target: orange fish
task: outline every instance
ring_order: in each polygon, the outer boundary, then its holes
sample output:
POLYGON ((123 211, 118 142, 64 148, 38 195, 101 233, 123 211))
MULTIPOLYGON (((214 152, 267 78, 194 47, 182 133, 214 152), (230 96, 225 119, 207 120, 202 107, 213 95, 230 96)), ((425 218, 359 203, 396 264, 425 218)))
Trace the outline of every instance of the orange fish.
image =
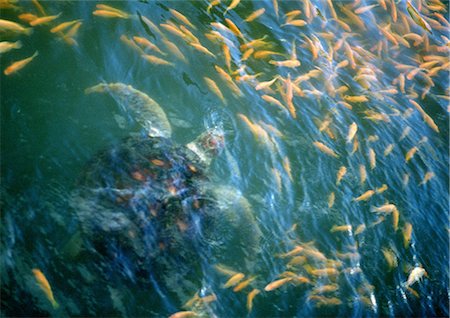
POLYGON ((314 143, 312 144, 322 152, 328 155, 332 156, 336 158, 338 158, 338 155, 330 148, 321 142, 317 141, 313 142, 314 143))
POLYGON ((280 287, 288 282, 289 282, 294 278, 292 277, 287 277, 285 278, 279 279, 272 282, 267 285, 264 289, 266 291, 271 291, 276 289, 280 287))
POLYGON ((32 271, 38 284, 41 289, 45 294, 47 298, 55 309, 59 307, 59 305, 54 298, 50 285, 44 274, 38 269, 32 269, 32 271))
POLYGON ((20 70, 26 66, 28 64, 38 55, 38 51, 36 51, 33 55, 25 59, 14 62, 4 70, 4 73, 5 75, 9 75, 14 73, 20 70))
POLYGON ((253 301, 256 295, 257 295, 261 292, 260 291, 259 289, 254 289, 248 294, 247 299, 247 304, 246 302, 247 310, 250 312, 252 309, 253 305, 253 301))

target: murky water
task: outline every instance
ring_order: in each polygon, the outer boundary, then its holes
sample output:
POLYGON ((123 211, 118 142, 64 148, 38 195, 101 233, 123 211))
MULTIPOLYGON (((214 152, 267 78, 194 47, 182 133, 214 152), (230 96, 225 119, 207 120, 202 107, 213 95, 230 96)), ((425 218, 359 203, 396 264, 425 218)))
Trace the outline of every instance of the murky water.
POLYGON ((167 316, 180 311, 191 311, 190 315, 226 317, 417 316, 448 316, 449 283, 448 58, 449 43, 448 2, 412 1, 419 12, 414 23, 405 1, 240 1, 234 9, 229 2, 190 1, 102 2, 122 11, 97 7, 98 1, 42 1, 42 12, 35 2, 21 1, 1 10, 1 18, 27 25, 25 12, 40 16, 62 14, 54 21, 33 27, 31 35, 0 32, 1 41, 20 41, 23 47, 1 54, 1 312, 3 316, 167 316), (131 164, 128 157, 115 156, 130 136, 146 135, 140 121, 113 91, 85 94, 86 89, 100 83, 125 83, 150 96, 165 112, 172 128, 171 142, 162 147, 162 156, 185 160, 185 145, 210 128, 218 127, 225 132, 225 148, 208 167, 197 165, 201 178, 182 160, 166 175, 167 166, 155 160, 150 168, 131 164), (130 219, 142 212, 144 222, 113 232, 114 212, 123 210, 130 219), (73 38, 66 35, 76 23, 62 32, 50 33, 51 27, 76 19, 83 21, 73 38), (39 54, 21 70, 7 76, 2 72, 15 61, 29 57, 37 50, 39 54), (37 281, 31 269, 39 269, 49 282, 56 305, 37 281), (425 268, 427 275, 410 284, 405 284, 414 268, 425 268), (155 44, 164 54, 142 47, 134 37, 143 37, 155 44), (106 226, 90 229, 81 215, 86 215, 106 226), (98 187, 77 201, 77 191, 96 183, 98 187), (186 202, 196 207, 183 219, 177 215, 186 202), (152 64, 141 55, 147 53, 172 65, 152 64), (109 151, 112 157, 93 166, 99 152, 109 151), (162 191, 161 205, 151 205, 155 191, 162 191), (225 284, 238 273, 245 276, 226 289, 225 284), (133 200, 115 190, 129 186, 133 200), (429 23, 432 33, 417 25, 422 19, 429 23), (277 77, 273 84, 262 89, 257 85, 277 77), (121 175, 103 185, 116 168, 121 175), (255 10, 262 14, 251 21, 244 21, 255 10), (176 215, 166 223, 159 215, 176 215), (183 14, 193 25, 179 17, 171 8, 183 14), (179 180, 186 183, 187 190, 179 188, 179 180), (275 61, 289 61, 282 67, 275 61), (268 285, 280 279, 279 286, 268 285))

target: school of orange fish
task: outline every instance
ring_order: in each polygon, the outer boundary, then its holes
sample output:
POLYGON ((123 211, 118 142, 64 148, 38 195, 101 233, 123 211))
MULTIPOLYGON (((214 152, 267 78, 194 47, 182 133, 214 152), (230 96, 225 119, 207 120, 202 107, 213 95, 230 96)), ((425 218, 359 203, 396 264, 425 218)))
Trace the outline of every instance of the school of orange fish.
MULTIPOLYGON (((214 98, 225 106, 229 102, 225 96, 232 94, 236 99, 245 96, 243 88, 252 89, 268 108, 274 107, 287 121, 300 122, 308 115, 304 110, 310 101, 326 97, 333 106, 325 117, 313 119, 317 127, 317 137, 310 147, 335 160, 360 152, 369 164, 360 163, 355 171, 343 164, 336 172, 335 187, 326 200, 330 210, 340 197, 337 190, 349 175, 359 176, 361 192, 354 194, 353 202, 366 202, 390 189, 385 183, 371 189, 367 188, 367 180, 385 156, 399 155, 406 164, 410 164, 418 154, 427 156, 424 146, 429 139, 425 136, 409 149, 404 150, 401 143, 408 135, 411 129, 408 124, 395 143, 386 143, 376 135, 362 136, 355 120, 337 129, 342 123, 335 120, 338 114, 365 114, 359 120, 384 125, 391 125, 391 117, 400 116, 406 121, 416 112, 424 119, 423 130, 431 130, 428 134, 441 134, 440 129, 428 112, 424 102, 431 97, 445 104, 450 100, 448 87, 444 87, 445 93, 435 93, 436 79, 443 74, 448 77, 450 44, 447 5, 438 0, 397 2, 389 0, 339 2, 328 0, 320 0, 320 9, 310 0, 290 2, 291 11, 284 10, 284 3, 272 0, 271 6, 256 8, 251 14, 239 18, 241 0, 213 0, 204 8, 212 21, 200 28, 208 30, 201 34, 197 27, 182 13, 170 7, 166 21, 153 21, 144 15, 135 15, 105 4, 96 4, 92 13, 96 18, 133 20, 146 26, 154 36, 151 40, 146 33, 131 36, 121 35, 118 39, 155 67, 174 67, 176 62, 189 63, 185 52, 203 54, 213 62, 216 74, 209 74, 201 79, 214 98), (252 39, 249 26, 268 15, 275 18, 279 28, 290 31, 292 39, 286 47, 275 46, 268 36, 252 39), (362 43, 360 37, 370 29, 376 31, 372 41, 362 43), (250 65, 256 63, 264 63, 266 71, 255 73, 250 65), (399 96, 408 103, 408 108, 399 103, 399 96), (314 25, 314 33, 309 27, 306 33, 304 27, 314 25), (342 78, 343 71, 352 75, 342 78)), ((312 243, 295 242, 290 250, 276 256, 285 261, 285 271, 269 280, 217 264, 216 269, 223 277, 223 288, 231 288, 235 293, 246 292, 248 312, 252 310, 255 296, 283 288, 298 288, 309 289, 308 301, 319 307, 340 305, 345 301, 335 296, 339 288, 336 278, 343 273, 357 274, 362 268, 348 265, 357 263, 360 257, 357 245, 336 253, 337 258, 329 258, 312 243)), ((14 0, 0 0, 0 9, 18 10, 17 21, 0 20, 0 33, 18 36, 32 36, 33 28, 45 28, 71 46, 77 46, 77 34, 82 31, 83 20, 63 21, 64 13, 49 14, 50 8, 45 8, 36 0, 31 1, 36 9, 32 12, 23 12, 14 0)), ((394 231, 401 231, 406 250, 409 246, 414 231, 411 222, 405 219, 394 201, 379 206, 369 205, 368 213, 373 213, 374 221, 370 224, 338 224, 329 229, 330 235, 347 234, 357 237, 369 227, 374 227, 383 222, 390 222, 394 231)), ((274 161, 279 139, 283 137, 283 132, 269 124, 238 112, 236 116, 246 126, 262 148, 270 152, 274 161)), ((201 314, 203 308, 218 299, 215 294, 201 296, 197 293, 183 305, 183 310, 170 317, 193 317, 201 314)), ((296 177, 292 172, 289 159, 286 155, 282 160, 282 169, 272 167, 273 176, 278 192, 283 192, 283 182, 292 182, 296 177)), ((412 297, 421 297, 412 286, 428 273, 418 264, 406 270, 410 273, 403 286, 412 297)), ((3 72, 7 77, 17 73, 39 56, 37 51, 31 56, 17 61, 6 67, 3 72)), ((358 287, 361 302, 368 307, 376 306, 373 296, 373 286, 367 282, 358 287)), ((43 273, 36 268, 33 273, 52 305, 57 306, 50 287, 43 273)), ((401 181, 404 187, 412 186, 422 188, 437 176, 429 169, 418 184, 409 185, 410 176, 405 173, 401 181)), ((398 266, 396 250, 386 246, 382 251, 387 265, 391 270, 398 266)), ((2 41, 0 45, 0 54, 20 49, 22 45, 20 39, 14 42, 2 41)))

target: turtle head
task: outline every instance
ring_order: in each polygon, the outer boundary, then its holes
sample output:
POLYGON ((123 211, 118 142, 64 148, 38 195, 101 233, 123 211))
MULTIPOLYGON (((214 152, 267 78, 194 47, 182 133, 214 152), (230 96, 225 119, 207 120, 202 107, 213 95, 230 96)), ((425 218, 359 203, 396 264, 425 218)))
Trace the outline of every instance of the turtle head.
POLYGON ((214 127, 207 130, 203 133, 199 135, 196 139, 191 142, 187 144, 187 147, 195 153, 200 159, 203 162, 207 165, 209 165, 213 157, 218 156, 224 148, 224 133, 222 129, 218 127, 214 127))

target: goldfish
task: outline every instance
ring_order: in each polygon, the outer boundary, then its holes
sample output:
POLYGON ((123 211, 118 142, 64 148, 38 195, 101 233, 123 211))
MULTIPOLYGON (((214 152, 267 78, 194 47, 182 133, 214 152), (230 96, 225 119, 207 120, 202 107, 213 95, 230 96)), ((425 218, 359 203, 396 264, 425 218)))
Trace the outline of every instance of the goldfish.
POLYGON ((292 20, 286 21, 286 23, 281 25, 282 27, 288 25, 301 27, 306 25, 309 24, 305 21, 300 19, 295 19, 297 20, 292 20))
POLYGON ((232 91, 235 95, 240 96, 242 96, 242 93, 238 86, 235 84, 231 76, 223 69, 217 65, 214 66, 220 77, 224 80, 227 85, 232 91))
POLYGON ((362 164, 359 166, 360 180, 361 185, 363 185, 365 182, 367 178, 367 174, 365 166, 362 164))
POLYGON ((292 281, 293 278, 291 277, 285 277, 287 278, 283 278, 273 281, 267 285, 264 289, 266 291, 272 291, 291 281, 292 281))
POLYGON ((300 265, 304 264, 307 260, 305 256, 295 256, 289 261, 287 265, 292 267, 293 266, 300 265))
POLYGON ((234 286, 240 282, 245 276, 243 273, 237 273, 231 277, 224 285, 224 286, 222 287, 227 288, 234 286))
POLYGON ((7 32, 11 32, 18 33, 22 34, 29 35, 31 34, 33 30, 30 28, 26 28, 19 24, 15 22, 7 20, 1 19, 0 20, 0 31, 7 32))
POLYGON ((156 56, 147 54, 142 54, 141 56, 146 60, 151 63, 157 65, 165 65, 174 66, 174 64, 156 56))
POLYGON ((309 278, 301 276, 296 275, 291 277, 293 278, 292 283, 293 283, 297 285, 298 284, 311 284, 311 282, 309 278))
POLYGON ((82 24, 82 22, 80 21, 78 21, 71 27, 63 37, 63 38, 68 44, 72 45, 76 44, 76 42, 73 38, 77 33, 82 24))
POLYGON ((239 284, 235 286, 233 290, 234 292, 238 292, 245 288, 246 287, 252 282, 256 279, 256 276, 254 276, 249 278, 244 281, 240 282, 239 284))
POLYGON ((161 37, 164 37, 164 35, 160 30, 157 25, 152 22, 151 20, 144 16, 140 16, 141 19, 144 24, 152 31, 156 33, 161 37))
POLYGON ((407 291, 413 295, 414 297, 419 298, 419 294, 416 292, 418 291, 416 291, 410 287, 406 287, 407 291))
POLYGON ((423 29, 431 33, 432 33, 430 25, 423 19, 419 13, 416 8, 415 9, 409 1, 407 1, 407 10, 413 21, 419 26, 423 29))
POLYGON ((328 198, 328 207, 331 208, 333 207, 335 200, 335 193, 333 192, 331 192, 328 198))
POLYGON ((288 12, 283 16, 285 17, 287 21, 293 20, 296 17, 302 14, 302 11, 300 10, 293 10, 288 12))
POLYGON ((125 36, 126 35, 121 35, 120 40, 128 46, 139 53, 140 54, 144 54, 143 50, 133 41, 125 36))
POLYGON ((402 181, 403 187, 406 187, 408 185, 410 176, 408 175, 410 174, 405 173, 404 175, 403 173, 402 181))
POLYGON ((410 287, 412 285, 416 282, 420 281, 423 276, 427 276, 427 273, 424 268, 423 268, 419 266, 413 269, 409 275, 408 279, 407 280, 403 285, 406 287, 410 287))
POLYGON ((47 298, 55 309, 59 307, 59 305, 56 301, 52 292, 51 287, 47 279, 44 274, 40 270, 35 268, 36 269, 32 269, 32 271, 38 284, 41 289, 45 294, 47 298))
POLYGON ((376 193, 379 194, 387 190, 388 188, 386 184, 383 184, 383 185, 375 190, 376 193))
POLYGON ((325 255, 317 249, 308 247, 304 249, 304 254, 311 258, 321 261, 326 261, 327 259, 325 255))
POLYGON ((204 296, 198 299, 203 303, 206 304, 213 302, 217 300, 217 296, 213 293, 210 295, 204 296))
POLYGON ((46 13, 44 9, 40 3, 39 4, 38 0, 34 0, 30 1, 32 2, 34 6, 38 9, 39 13, 44 16, 46 15, 46 13))
POLYGON ((211 52, 205 47, 199 43, 195 43, 191 42, 192 43, 188 43, 197 50, 208 55, 215 57, 215 56, 216 55, 211 52))
POLYGON ((418 103, 411 99, 409 100, 411 104, 412 103, 421 114, 424 120, 435 132, 439 133, 439 129, 438 127, 433 120, 423 109, 418 103))
POLYGON ((354 233, 354 235, 358 235, 365 231, 366 227, 367 226, 363 223, 364 224, 360 224, 356 229, 354 233))
POLYGON ((330 117, 326 117, 328 118, 325 118, 322 122, 319 127, 319 131, 321 131, 321 132, 327 129, 332 122, 332 119, 330 117))
POLYGON ((22 69, 23 68, 33 60, 39 54, 37 50, 33 55, 25 59, 14 62, 4 70, 4 74, 6 75, 10 75, 22 69))
POLYGON ((415 146, 413 147, 409 150, 408 151, 405 156, 405 158, 406 162, 407 162, 412 159, 415 154, 418 150, 418 148, 419 147, 415 146))
POLYGON ((6 41, 2 41, 1 43, 0 41, 0 54, 6 53, 14 49, 19 49, 22 47, 22 43, 21 41, 11 42, 6 41))
POLYGON ((369 158, 370 168, 373 170, 376 166, 376 155, 375 151, 371 148, 370 147, 368 151, 369 153, 369 158))
POLYGON ((214 0, 210 2, 208 6, 206 11, 207 11, 208 14, 210 14, 211 9, 215 6, 219 5, 221 2, 221 0, 214 0))
POLYGON ((169 316, 169 318, 185 318, 198 317, 197 313, 196 313, 193 311, 179 311, 169 316))
POLYGON ((331 233, 338 232, 351 232, 352 228, 352 226, 347 224, 345 225, 339 225, 341 226, 335 225, 333 226, 330 231, 331 233))
POLYGON ((293 181, 293 176, 291 171, 291 167, 289 159, 286 155, 283 159, 283 167, 287 174, 290 180, 293 181))
POLYGON ((211 92, 215 94, 226 106, 227 102, 218 86, 217 85, 213 80, 207 77, 204 77, 204 80, 206 83, 211 92))
POLYGON ((341 166, 338 171, 337 173, 336 184, 337 185, 339 185, 341 181, 347 172, 347 168, 345 166, 341 166))
POLYGON ((51 33, 55 33, 63 31, 69 27, 81 21, 82 20, 71 20, 73 21, 64 22, 54 27, 50 30, 51 33))
POLYGON ((405 136, 408 136, 411 131, 411 127, 408 126, 407 125, 400 136, 401 137, 397 140, 401 141, 407 137, 405 136))
POLYGON ((29 22, 28 23, 38 18, 39 17, 31 13, 23 13, 18 16, 19 19, 25 22, 29 22))
POLYGON ((385 204, 379 207, 371 207, 371 212, 382 213, 391 213, 398 208, 393 204, 387 203, 389 204, 385 204))
POLYGON ((279 9, 278 0, 272 0, 272 2, 274 9, 275 14, 278 19, 279 17, 279 9))
POLYGON ((313 275, 314 276, 319 276, 324 277, 331 276, 335 276, 339 275, 339 271, 335 268, 322 268, 318 269, 312 269, 309 271, 307 270, 309 274, 313 275))
POLYGON ((335 292, 340 287, 336 284, 331 284, 329 285, 325 285, 319 286, 315 288, 311 291, 311 294, 319 294, 331 292, 335 292))
POLYGON ((272 80, 264 82, 260 82, 255 88, 257 90, 261 90, 269 87, 275 83, 278 80, 279 76, 275 76, 272 80))
POLYGON ((246 61, 249 57, 250 58, 253 53, 254 53, 254 49, 252 48, 249 49, 242 54, 242 58, 241 59, 242 61, 246 61))
POLYGON ((160 50, 160 48, 158 47, 153 43, 149 40, 143 37, 135 36, 133 36, 133 40, 142 47, 147 48, 160 54, 164 56, 168 54, 160 50))
POLYGON ((261 8, 253 12, 243 20, 246 22, 250 22, 256 19, 265 13, 265 8, 261 8))
POLYGON ((435 173, 431 171, 428 171, 425 175, 423 179, 419 184, 420 185, 424 185, 430 180, 435 177, 435 173))
POLYGON ((177 58, 185 63, 187 63, 187 59, 178 47, 178 46, 171 42, 167 39, 162 39, 162 41, 169 51, 177 57, 177 58))
POLYGON ((259 289, 254 289, 248 294, 247 299, 246 307, 249 312, 252 310, 253 305, 253 301, 256 295, 257 295, 261 292, 260 291, 259 289))
POLYGON ((98 16, 106 18, 117 18, 128 19, 129 17, 129 15, 125 13, 115 12, 117 11, 101 10, 94 10, 92 14, 96 16, 98 16))
POLYGON ((386 248, 382 248, 382 252, 387 264, 388 264, 389 269, 391 270, 396 267, 398 266, 397 258, 393 251, 390 249, 386 248))
POLYGON ((169 11, 175 18, 186 25, 195 30, 196 28, 189 20, 188 18, 176 10, 171 8, 170 7, 169 11))
POLYGON ((225 266, 220 264, 218 264, 214 265, 214 267, 217 271, 228 276, 233 276, 239 273, 233 270, 232 270, 225 266))
POLYGON ((295 68, 300 66, 301 65, 300 61, 296 60, 286 60, 282 61, 270 60, 269 63, 276 66, 280 67, 295 68))
POLYGON ((375 191, 373 190, 369 190, 367 191, 358 197, 353 199, 355 200, 353 201, 366 201, 370 199, 375 193, 375 191))
POLYGON ((342 301, 339 299, 335 297, 328 297, 316 295, 312 295, 308 297, 308 301, 309 300, 315 301, 315 306, 319 308, 323 306, 337 306, 342 304, 342 301))
POLYGON ((394 144, 390 144, 387 146, 386 147, 383 153, 385 155, 383 156, 388 156, 392 151, 394 148, 394 144))
POLYGON ((267 50, 262 50, 254 52, 253 57, 256 59, 263 59, 273 55, 283 55, 283 54, 278 52, 267 50))
POLYGON ((287 108, 290 114, 293 118, 296 118, 296 110, 293 103, 293 84, 290 77, 290 74, 288 74, 288 76, 286 80, 285 81, 286 89, 285 100, 287 108))
POLYGON ((326 154, 334 157, 337 158, 339 157, 333 150, 321 142, 317 141, 316 141, 312 143, 314 144, 313 145, 322 152, 326 154))
POLYGON ((290 251, 283 254, 278 255, 283 258, 292 256, 296 255, 300 253, 304 250, 304 247, 299 245, 297 245, 291 250, 290 251))
MULTIPOLYGON (((187 35, 183 32, 182 32, 180 28, 174 24, 170 22, 166 23, 161 23, 160 26, 172 34, 181 38, 182 39, 186 39, 187 35)), ((167 38, 166 41, 168 41, 167 38)))
POLYGON ((245 40, 245 39, 242 33, 233 21, 227 18, 225 18, 225 21, 228 26, 228 27, 232 32, 235 36, 239 37, 243 40, 245 40))
POLYGON ((59 13, 59 14, 51 16, 48 16, 40 17, 29 22, 30 25, 33 26, 44 24, 52 21, 58 18, 63 13, 59 13))
POLYGON ((225 44, 223 44, 222 47, 223 52, 225 60, 225 63, 229 71, 231 70, 231 55, 229 47, 225 44))
POLYGON ((358 127, 356 123, 354 121, 349 127, 348 133, 347 136, 347 143, 350 143, 354 137, 358 129, 358 127))
POLYGON ((224 16, 228 11, 232 10, 237 7, 241 0, 232 0, 230 4, 226 9, 224 13, 224 16))
POLYGON ((350 252, 344 253, 336 252, 336 256, 341 259, 346 259, 355 261, 359 261, 361 257, 361 255, 359 253, 355 252, 350 252))
POLYGON ((364 95, 356 96, 345 95, 344 98, 346 101, 353 102, 359 102, 359 103, 363 102, 367 102, 368 100, 369 99, 365 96, 364 95))
POLYGON ((392 213, 392 219, 394 231, 397 231, 398 227, 399 219, 399 213, 398 209, 394 209, 392 213))
POLYGON ((125 12, 121 10, 108 5, 102 4, 96 4, 96 8, 100 10, 105 10, 115 12, 122 14, 125 14, 125 12))
POLYGON ((412 232, 412 224, 410 223, 405 223, 403 230, 404 247, 407 248, 411 240, 412 232))
POLYGON ((198 292, 196 292, 193 297, 186 302, 183 306, 183 308, 190 308, 194 306, 200 299, 198 292))

